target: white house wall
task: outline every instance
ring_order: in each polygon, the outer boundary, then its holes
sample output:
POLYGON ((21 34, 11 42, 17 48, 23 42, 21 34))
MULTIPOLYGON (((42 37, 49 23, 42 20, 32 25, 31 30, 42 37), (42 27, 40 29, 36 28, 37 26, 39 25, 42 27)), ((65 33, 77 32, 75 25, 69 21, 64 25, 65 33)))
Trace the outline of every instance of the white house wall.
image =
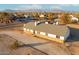
POLYGON ((31 30, 29 31, 33 33, 35 31, 31 30))
POLYGON ((26 30, 29 31, 29 29, 26 30))
POLYGON ((26 28, 23 28, 24 31, 26 31, 26 28))
POLYGON ((35 31, 35 34, 37 34, 37 31, 35 31))
POLYGON ((62 36, 59 37, 61 38, 59 39, 64 40, 64 37, 62 36))
POLYGON ((46 33, 44 32, 40 32, 41 35, 46 35, 46 33))
POLYGON ((56 35, 52 34, 48 34, 48 37, 56 38, 56 35))

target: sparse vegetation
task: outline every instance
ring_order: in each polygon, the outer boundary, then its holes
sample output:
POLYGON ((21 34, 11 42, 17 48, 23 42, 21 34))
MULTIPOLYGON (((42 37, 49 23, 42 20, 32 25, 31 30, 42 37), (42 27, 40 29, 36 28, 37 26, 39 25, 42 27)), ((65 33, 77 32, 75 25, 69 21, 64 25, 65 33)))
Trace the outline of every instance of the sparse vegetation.
POLYGON ((25 44, 20 41, 16 40, 17 41, 13 42, 14 43, 10 45, 10 48, 13 49, 17 49, 19 47, 23 46, 25 44))
POLYGON ((67 13, 63 12, 59 13, 49 12, 11 12, 13 13, 7 12, 0 12, 0 23, 6 23, 6 24, 15 22, 17 20, 15 19, 25 18, 24 14, 25 15, 29 15, 28 16, 29 19, 38 20, 49 20, 54 21, 54 19, 61 19, 61 23, 66 24, 67 24, 74 23, 72 24, 77 23, 76 21, 72 22, 70 17, 68 16, 72 14, 73 15, 79 19, 79 13, 67 13), (41 14, 45 16, 44 17, 40 17, 41 14), (16 17, 15 15, 16 13, 16 17), (60 16, 62 17, 59 17, 60 16))
MULTIPOLYGON (((55 20, 53 19, 61 19, 61 23, 64 24, 72 24, 70 23, 74 24, 78 24, 77 23, 76 21, 73 22, 69 19, 72 19, 68 16, 72 13, 63 13, 65 12, 60 13, 46 12, 16 12, 12 13, 6 12, 0 12, 0 23, 4 23, 7 24, 12 23, 16 21, 16 18, 21 18, 25 16, 23 15, 30 15, 29 18, 31 17, 37 20, 34 20, 36 21, 40 20, 41 21, 50 21, 50 22, 55 20), (46 16, 42 18, 41 18, 38 16, 42 14, 46 16), (13 16, 13 14, 16 14, 18 16, 13 16), (59 14, 61 17, 58 17, 59 14)), ((32 47, 28 46, 26 48, 28 47, 31 47, 27 49, 27 52, 25 49, 24 51, 25 47, 23 47, 24 44, 23 43, 18 41, 19 40, 14 40, 12 37, 13 41, 12 42, 8 40, 10 40, 10 39, 2 37, 1 35, 0 38, 0 44, 2 44, 2 46, 0 46, 0 48, 4 49, 5 47, 8 52, 8 50, 7 45, 11 51, 16 50, 18 50, 18 48, 23 48, 23 50, 22 49, 20 53, 24 53, 26 51, 29 56, 32 52, 31 53, 28 52, 28 50, 31 51, 30 49, 32 48, 36 51, 33 52, 34 53, 37 51, 32 47), (4 43, 2 42, 5 41, 4 43)), ((68 45, 64 47, 64 45, 62 46, 60 46, 56 44, 52 43, 50 46, 55 49, 51 50, 55 52, 56 55, 57 53, 64 54, 69 53, 70 54, 74 54, 78 53, 79 54, 78 50, 76 50, 75 47, 78 49, 79 47, 79 45, 77 48, 76 46, 72 47, 74 46, 69 44, 68 45), (78 51, 74 53, 71 53, 73 52, 69 50, 78 51), (55 45, 57 46, 54 46, 55 45), (60 53, 61 52, 63 53, 60 53)), ((74 13, 71 15, 74 15, 79 18, 79 14, 77 13, 78 14, 74 13)), ((73 32, 75 33, 73 34, 78 33, 79 29, 78 31, 76 30, 74 30, 78 32, 73 32)), ((30 43, 27 39, 26 37, 26 40, 30 43)), ((34 35, 33 35, 34 37, 36 36, 34 35)), ((42 42, 42 40, 39 41, 42 42)), ((78 44, 79 43, 75 44, 78 45, 78 44)), ((38 38, 41 39, 43 38, 38 38)), ((1 49, 0 51, 2 52, 1 49)), ((49 50, 48 52, 50 52, 49 50)), ((35 43, 35 40, 34 41, 35 43)), ((47 49, 46 50, 47 52, 47 49)))
POLYGON ((16 40, 11 46, 10 44, 10 48, 13 49, 17 49, 20 45, 18 42, 18 40, 16 40))
POLYGON ((0 23, 6 23, 4 24, 13 23, 14 20, 11 13, 3 12, 1 13, 0 14, 0 23))

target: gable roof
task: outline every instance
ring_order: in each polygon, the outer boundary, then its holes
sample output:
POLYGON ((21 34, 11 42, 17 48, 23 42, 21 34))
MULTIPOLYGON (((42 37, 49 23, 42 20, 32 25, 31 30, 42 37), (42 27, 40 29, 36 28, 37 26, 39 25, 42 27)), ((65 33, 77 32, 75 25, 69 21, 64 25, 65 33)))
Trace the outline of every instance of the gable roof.
POLYGON ((63 25, 59 25, 47 24, 42 23, 36 26, 35 27, 34 22, 30 22, 26 24, 25 28, 32 29, 37 31, 44 32, 57 35, 60 36, 65 36, 68 31, 69 30, 67 26, 63 25))
POLYGON ((25 27, 26 28, 35 30, 35 27, 34 22, 30 22, 26 24, 25 27))

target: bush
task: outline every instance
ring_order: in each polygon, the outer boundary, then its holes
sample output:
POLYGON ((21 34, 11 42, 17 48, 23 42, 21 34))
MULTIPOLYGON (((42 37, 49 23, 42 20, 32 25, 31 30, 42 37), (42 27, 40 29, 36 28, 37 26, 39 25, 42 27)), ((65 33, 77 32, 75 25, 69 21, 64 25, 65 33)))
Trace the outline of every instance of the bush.
POLYGON ((17 40, 12 44, 11 44, 10 48, 13 49, 17 49, 20 45, 18 42, 18 40, 17 40))

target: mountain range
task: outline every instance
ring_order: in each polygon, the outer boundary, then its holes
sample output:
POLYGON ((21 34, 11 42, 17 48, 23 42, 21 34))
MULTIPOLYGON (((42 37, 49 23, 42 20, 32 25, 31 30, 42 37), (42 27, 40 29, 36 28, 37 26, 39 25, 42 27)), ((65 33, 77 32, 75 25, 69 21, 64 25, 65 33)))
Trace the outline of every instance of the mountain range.
POLYGON ((75 11, 67 11, 59 9, 32 9, 20 10, 14 10, 10 9, 6 9, 0 12, 77 12, 75 11))

